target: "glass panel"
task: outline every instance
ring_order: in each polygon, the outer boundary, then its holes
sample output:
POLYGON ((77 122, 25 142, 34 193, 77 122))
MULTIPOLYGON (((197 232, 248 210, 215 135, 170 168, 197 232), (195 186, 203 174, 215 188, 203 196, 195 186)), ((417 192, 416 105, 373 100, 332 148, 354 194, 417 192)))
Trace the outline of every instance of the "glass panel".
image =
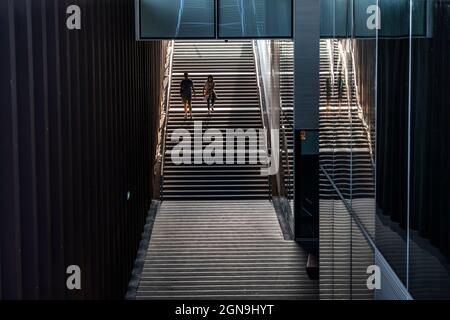
MULTIPOLYGON (((410 291, 415 299, 450 299, 450 203, 449 199, 450 181, 450 160, 447 146, 450 140, 450 113, 448 99, 448 88, 450 81, 450 43, 449 39, 450 29, 450 1, 422 1, 414 0, 414 7, 429 7, 433 15, 432 33, 427 37, 413 39, 412 48, 412 117, 411 200, 410 223, 410 254, 409 275, 410 291)), ((413 19, 414 24, 421 23, 413 19)))
MULTIPOLYGON (((377 119, 377 175, 377 200, 376 235, 375 239, 377 247, 405 286, 407 285, 407 229, 408 156, 408 116, 409 94, 409 37, 399 37, 383 38, 379 35, 378 44, 377 119)), ((390 12, 382 12, 381 21, 381 27, 392 25, 396 25, 399 30, 409 30, 409 24, 410 16, 408 7, 404 7, 402 11, 390 12)))
POLYGON ((347 4, 340 1, 329 1, 332 9, 328 18, 321 17, 321 21, 328 19, 333 22, 330 29, 332 33, 330 38, 321 40, 320 53, 321 60, 320 77, 321 88, 320 97, 320 162, 321 166, 320 189, 320 287, 321 299, 352 299, 352 220, 346 206, 351 200, 351 118, 348 80, 347 82, 346 42, 335 37, 336 28, 342 23, 339 15, 335 15, 338 11, 335 7, 347 4))
POLYGON ((351 300, 370 300, 374 299, 375 291, 368 288, 367 283, 369 275, 367 272, 369 266, 375 265, 374 253, 372 247, 362 232, 361 229, 356 222, 352 219, 351 238, 351 300))
POLYGON ((219 0, 219 38, 292 38, 292 12, 293 2, 290 0, 259 0, 261 1, 249 0, 245 1, 239 0, 219 0))
POLYGON ((349 59, 348 64, 349 70, 352 110, 352 165, 351 169, 352 191, 352 207, 358 219, 374 240, 375 238, 375 161, 376 157, 375 138, 376 87, 376 38, 372 39, 355 39, 349 42, 349 59))
POLYGON ((343 55, 349 103, 348 107, 350 134, 351 139, 349 146, 351 159, 350 168, 350 197, 349 202, 352 209, 351 244, 351 299, 356 300, 374 299, 374 291, 367 287, 368 276, 367 271, 369 267, 375 264, 373 248, 365 237, 375 238, 375 233, 375 146, 376 76, 376 45, 377 29, 367 29, 366 21, 367 17, 367 8, 377 1, 352 1, 348 11, 355 21, 349 25, 350 36, 348 40, 342 40, 345 44, 343 55), (361 29, 364 25, 364 37, 361 29))
POLYGON ((325 196, 321 193, 320 206, 320 278, 320 299, 351 299, 352 273, 352 246, 351 217, 344 204, 337 193, 330 189, 325 196))
POLYGON ((142 39, 174 39, 187 38, 191 39, 210 38, 215 38, 215 17, 216 13, 215 6, 215 0, 140 0, 140 34, 142 39))
POLYGON ((349 27, 351 20, 349 20, 350 14, 349 16, 350 0, 321 0, 321 38, 338 38, 345 37, 349 35, 349 27))
MULTIPOLYGON (((409 33, 409 17, 405 15, 409 10, 409 0, 321 0, 321 33, 322 37, 329 37, 333 35, 339 38, 344 38, 349 36, 353 36, 359 38, 373 37, 373 29, 367 26, 374 23, 376 6, 378 6, 381 13, 381 23, 382 27, 379 31, 379 36, 387 38, 396 37, 408 37, 409 33)), ((413 9, 413 16, 415 23, 413 27, 413 35, 418 36, 425 36, 427 31, 427 16, 428 12, 427 7, 424 3, 417 3, 413 9)))

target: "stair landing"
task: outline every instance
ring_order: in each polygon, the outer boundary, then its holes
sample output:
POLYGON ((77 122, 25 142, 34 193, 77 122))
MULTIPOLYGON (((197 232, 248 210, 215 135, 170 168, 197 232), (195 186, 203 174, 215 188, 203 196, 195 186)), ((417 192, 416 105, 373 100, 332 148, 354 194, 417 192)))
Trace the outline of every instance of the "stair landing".
POLYGON ((307 254, 293 241, 285 241, 272 204, 268 199, 263 201, 243 201, 163 202, 157 215, 137 294, 137 299, 296 299, 318 299, 318 281, 310 280, 306 273, 307 254))

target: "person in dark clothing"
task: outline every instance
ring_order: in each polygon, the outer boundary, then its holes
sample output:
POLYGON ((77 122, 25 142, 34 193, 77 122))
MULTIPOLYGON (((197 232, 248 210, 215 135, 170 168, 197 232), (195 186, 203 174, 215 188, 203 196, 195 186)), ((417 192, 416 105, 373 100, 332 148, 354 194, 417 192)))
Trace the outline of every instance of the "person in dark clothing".
POLYGON ((192 109, 192 94, 196 95, 195 91, 195 87, 193 82, 189 77, 188 73, 184 73, 184 80, 181 82, 180 87, 180 95, 181 95, 184 107, 185 116, 184 117, 185 119, 190 115, 191 120, 193 118, 192 109))
POLYGON ((326 110, 328 111, 329 109, 332 92, 331 83, 331 80, 329 76, 326 80, 326 105, 326 110))
POLYGON ((341 108, 341 104, 344 92, 344 84, 342 76, 342 74, 340 71, 338 78, 337 86, 339 106, 339 110, 341 108))
POLYGON ((214 79, 212 75, 210 75, 204 86, 203 93, 207 101, 208 113, 213 112, 214 112, 214 106, 216 98, 215 88, 215 84, 214 79))

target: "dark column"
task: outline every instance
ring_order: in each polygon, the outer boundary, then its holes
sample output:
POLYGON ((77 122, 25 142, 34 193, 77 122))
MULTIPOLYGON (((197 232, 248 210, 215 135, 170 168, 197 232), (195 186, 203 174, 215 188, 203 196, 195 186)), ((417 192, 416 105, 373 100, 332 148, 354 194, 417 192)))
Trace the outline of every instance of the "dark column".
POLYGON ((295 230, 296 240, 307 250, 313 252, 318 251, 319 219, 319 96, 320 84, 319 80, 320 62, 320 1, 314 0, 295 0, 295 25, 294 29, 295 53, 295 105, 294 109, 295 127, 295 230))

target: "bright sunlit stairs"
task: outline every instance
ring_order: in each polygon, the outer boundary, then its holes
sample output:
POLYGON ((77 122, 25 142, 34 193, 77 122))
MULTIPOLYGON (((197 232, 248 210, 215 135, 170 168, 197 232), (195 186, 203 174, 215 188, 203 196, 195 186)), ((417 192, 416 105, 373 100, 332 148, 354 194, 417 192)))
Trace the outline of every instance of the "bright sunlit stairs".
MULTIPOLYGON (((201 42, 181 41, 176 41, 174 51, 170 109, 168 117, 164 172, 164 181, 162 189, 162 200, 255 199, 269 199, 269 189, 268 176, 261 175, 262 163, 250 164, 247 151, 246 164, 219 164, 209 165, 200 160, 201 164, 180 165, 173 163, 171 156, 172 150, 179 141, 172 141, 171 137, 176 130, 187 130, 193 138, 195 121, 202 123, 203 133, 210 129, 218 129, 224 135, 229 129, 241 129, 245 131, 252 129, 256 131, 263 128, 256 75, 254 54, 251 41, 228 42, 220 41, 205 41, 201 42), (195 85, 197 95, 193 100, 193 120, 184 119, 184 113, 179 91, 184 72, 188 72, 195 85), (215 79, 218 98, 215 107, 215 112, 208 116, 206 101, 202 95, 202 88, 209 75, 213 75, 215 79)), ((206 147, 209 143, 203 142, 202 148, 206 147)), ((260 143, 260 149, 265 149, 264 145, 260 143)), ((251 145, 254 150, 258 146, 251 145)), ((251 144, 247 143, 247 149, 251 144)))

